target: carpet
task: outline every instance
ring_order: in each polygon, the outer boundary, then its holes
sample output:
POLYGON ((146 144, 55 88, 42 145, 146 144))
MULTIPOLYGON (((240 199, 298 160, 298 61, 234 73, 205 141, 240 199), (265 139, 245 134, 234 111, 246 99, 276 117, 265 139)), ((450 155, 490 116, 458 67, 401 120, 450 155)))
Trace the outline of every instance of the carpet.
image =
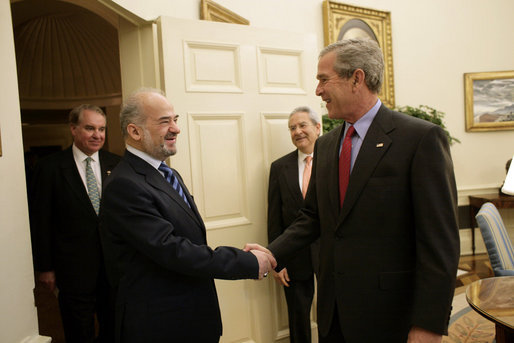
POLYGON ((457 288, 452 305, 453 307, 448 330, 449 334, 443 337, 442 343, 491 343, 495 342, 495 325, 480 315, 469 306, 465 297, 465 289, 467 286, 457 288))

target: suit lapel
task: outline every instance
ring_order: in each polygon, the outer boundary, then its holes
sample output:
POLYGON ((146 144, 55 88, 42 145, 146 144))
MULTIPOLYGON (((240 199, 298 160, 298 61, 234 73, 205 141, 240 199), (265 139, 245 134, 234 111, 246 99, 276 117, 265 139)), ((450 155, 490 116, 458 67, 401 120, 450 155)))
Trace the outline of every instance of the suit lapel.
POLYGON ((100 167, 101 169, 102 185, 105 180, 107 176, 109 176, 116 165, 111 159, 109 159, 107 155, 101 150, 99 152, 100 167))
POLYGON ((187 205, 177 192, 164 178, 159 172, 145 161, 138 157, 128 151, 125 152, 125 157, 137 173, 144 175, 147 183, 156 189, 166 194, 179 206, 193 219, 203 228, 201 217, 193 200, 178 174, 179 173, 175 173, 186 195, 191 206, 191 208, 187 205))
POLYGON ((290 153, 285 166, 284 170, 285 178, 288 188, 292 195, 292 198, 296 200, 300 205, 303 201, 303 197, 299 183, 298 156, 298 151, 290 153))
POLYGON ((327 139, 322 146, 320 146, 315 155, 316 165, 320 166, 319 171, 325 170, 327 174, 322 174, 317 171, 316 180, 317 178, 317 186, 324 185, 321 191, 328 195, 329 201, 329 205, 333 212, 331 213, 340 213, 339 186, 339 168, 338 164, 339 158, 339 147, 342 135, 344 131, 344 124, 332 130, 334 131, 328 134, 327 135, 327 139))
POLYGON ((388 135, 394 128, 391 118, 390 112, 383 104, 370 126, 362 144, 351 174, 347 191, 345 198, 344 204, 339 217, 339 223, 341 223, 350 211, 358 199, 360 194, 365 186, 380 160, 389 148, 392 142, 388 135))

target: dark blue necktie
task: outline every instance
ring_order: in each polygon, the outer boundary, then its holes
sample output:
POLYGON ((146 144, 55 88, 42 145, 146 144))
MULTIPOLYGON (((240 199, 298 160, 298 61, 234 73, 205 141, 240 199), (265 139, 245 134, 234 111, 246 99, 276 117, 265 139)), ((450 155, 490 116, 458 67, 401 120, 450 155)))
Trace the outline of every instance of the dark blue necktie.
POLYGON ((168 183, 170 183, 172 186, 189 207, 191 207, 188 201, 183 189, 178 181, 177 177, 174 174, 171 168, 167 166, 164 162, 161 162, 161 163, 158 169, 164 173, 164 176, 168 183))

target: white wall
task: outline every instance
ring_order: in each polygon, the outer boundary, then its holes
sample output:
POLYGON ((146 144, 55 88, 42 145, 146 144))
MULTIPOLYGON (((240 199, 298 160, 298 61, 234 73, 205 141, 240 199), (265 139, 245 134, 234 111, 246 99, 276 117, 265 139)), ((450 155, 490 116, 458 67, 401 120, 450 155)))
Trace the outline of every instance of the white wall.
MULTIPOLYGON (((505 176, 505 164, 514 152, 514 131, 479 132, 465 133, 464 90, 463 74, 467 72, 480 72, 514 70, 514 43, 512 39, 514 4, 513 0, 494 0, 490 1, 476 0, 363 0, 359 1, 339 1, 349 4, 391 12, 394 72, 396 100, 396 105, 427 105, 446 113, 445 122, 451 134, 463 142, 452 147, 458 188, 461 193, 461 204, 467 204, 466 195, 475 192, 487 192, 501 185, 505 176)), ((317 34, 320 50, 324 44, 323 37, 322 0, 216 0, 217 3, 248 19, 253 26, 317 34)), ((193 19, 199 19, 200 1, 166 0, 113 0, 147 20, 163 15, 193 19)))
POLYGON ((0 126, 2 153, 0 160, 0 269, 2 276, 0 283, 0 342, 35 342, 38 332, 36 311, 33 294, 34 282, 32 263, 26 191, 20 116, 17 81, 10 7, 9 1, 0 1, 0 39, 2 50, 0 57, 0 103, 2 108, 0 112, 0 126))

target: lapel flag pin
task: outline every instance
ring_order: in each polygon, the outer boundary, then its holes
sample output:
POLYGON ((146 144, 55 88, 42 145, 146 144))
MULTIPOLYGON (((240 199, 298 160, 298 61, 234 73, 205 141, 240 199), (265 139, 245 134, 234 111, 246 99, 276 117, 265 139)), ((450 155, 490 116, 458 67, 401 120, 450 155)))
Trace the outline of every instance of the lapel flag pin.
POLYGON ((378 148, 381 148, 385 145, 383 143, 379 143, 375 146, 378 148))

